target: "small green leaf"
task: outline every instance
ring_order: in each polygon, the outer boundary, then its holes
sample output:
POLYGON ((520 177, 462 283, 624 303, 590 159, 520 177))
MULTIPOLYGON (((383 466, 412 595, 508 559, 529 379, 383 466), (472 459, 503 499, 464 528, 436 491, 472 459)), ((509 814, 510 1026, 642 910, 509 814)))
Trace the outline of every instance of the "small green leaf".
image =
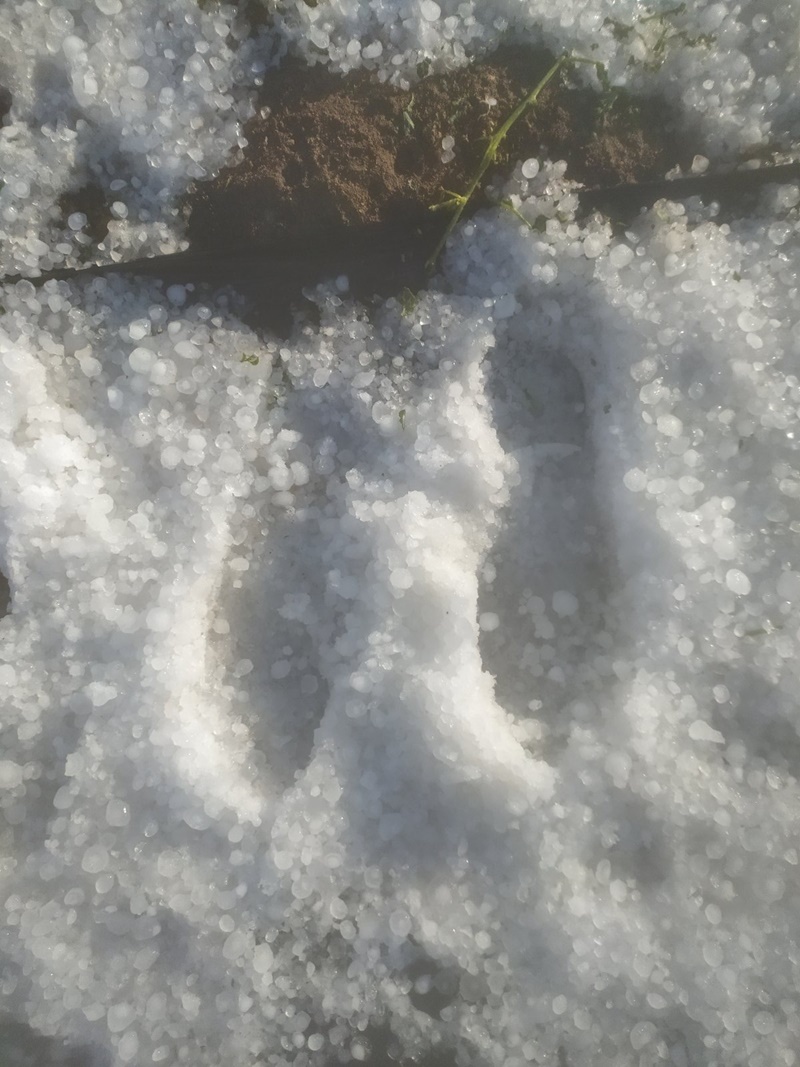
POLYGON ((253 366, 257 366, 260 362, 260 358, 256 355, 251 353, 246 354, 242 355, 240 362, 247 363, 253 366))
POLYGON ((402 132, 406 134, 413 132, 415 129, 415 123, 412 115, 414 102, 414 94, 412 93, 408 103, 402 112, 403 124, 404 127, 402 132))
POLYGON ((402 291, 400 297, 401 312, 404 317, 408 317, 414 310, 418 302, 418 294, 405 287, 402 291))

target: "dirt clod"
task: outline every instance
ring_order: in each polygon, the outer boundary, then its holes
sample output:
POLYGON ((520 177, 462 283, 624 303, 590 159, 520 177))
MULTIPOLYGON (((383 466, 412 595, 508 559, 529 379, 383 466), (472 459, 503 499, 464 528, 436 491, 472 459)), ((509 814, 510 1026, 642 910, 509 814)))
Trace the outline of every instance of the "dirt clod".
MULTIPOLYGON (((364 70, 343 76, 289 62, 266 77, 259 103, 260 111, 244 128, 248 142, 243 161, 225 168, 214 180, 197 183, 185 201, 192 247, 289 246, 319 240, 326 231, 376 222, 416 226, 448 190, 461 191, 478 164, 490 136, 551 65, 554 57, 541 50, 508 46, 483 61, 451 73, 427 76, 408 92, 381 82, 364 70), (452 159, 447 160, 444 138, 453 138, 452 159)), ((592 186, 660 177, 679 160, 680 153, 663 103, 616 94, 610 101, 591 91, 556 85, 546 88, 538 102, 512 129, 497 161, 501 168, 513 160, 543 154, 568 160, 569 175, 592 186)))

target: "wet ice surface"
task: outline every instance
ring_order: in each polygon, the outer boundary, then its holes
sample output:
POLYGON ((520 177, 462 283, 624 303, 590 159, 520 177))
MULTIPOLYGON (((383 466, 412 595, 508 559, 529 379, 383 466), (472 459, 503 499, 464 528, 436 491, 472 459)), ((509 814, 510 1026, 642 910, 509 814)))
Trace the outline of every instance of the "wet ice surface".
MULTIPOLYGON (((0 622, 0 680, 4 693, 0 755, 0 890, 3 1005, 14 1019, 0 1034, 10 1063, 304 1065, 367 1060, 388 1042, 402 1058, 474 1065, 791 1067, 798 1044, 797 733, 798 469, 797 187, 768 194, 760 216, 722 226, 696 209, 659 207, 619 237, 596 219, 578 226, 560 167, 517 168, 504 192, 528 220, 549 219, 541 233, 503 211, 478 216, 455 235, 437 281, 406 316, 393 301, 370 318, 339 295, 322 296, 322 327, 282 343, 256 339, 227 312, 131 279, 4 289, 0 325, 0 567, 11 581, 12 613, 0 622)), ((13 234, 35 234, 40 200, 23 201, 13 234)), ((2 137, 40 136, 19 122, 2 137)))

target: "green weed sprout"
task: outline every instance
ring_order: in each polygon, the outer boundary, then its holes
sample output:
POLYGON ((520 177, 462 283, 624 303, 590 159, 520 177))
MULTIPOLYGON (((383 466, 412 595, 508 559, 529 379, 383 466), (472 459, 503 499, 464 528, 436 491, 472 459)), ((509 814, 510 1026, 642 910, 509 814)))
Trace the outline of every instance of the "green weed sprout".
POLYGON ((478 189, 486 172, 495 160, 499 147, 513 126, 525 112, 536 104, 542 92, 561 70, 570 65, 580 63, 589 63, 597 69, 602 81, 607 81, 607 75, 601 62, 565 53, 555 61, 533 89, 514 109, 490 139, 479 164, 464 193, 460 194, 449 190, 444 190, 448 198, 441 203, 433 206, 430 210, 451 210, 452 213, 443 234, 426 263, 426 268, 429 273, 433 271, 441 253, 471 199, 478 189))
POLYGON ((674 43, 682 43, 689 47, 709 47, 715 40, 715 36, 711 34, 690 35, 687 31, 676 29, 668 20, 674 16, 684 14, 687 9, 687 4, 683 2, 674 7, 639 19, 635 24, 626 24, 610 17, 605 19, 603 25, 609 27, 615 39, 622 42, 634 35, 639 38, 649 50, 651 58, 644 63, 645 69, 656 70, 664 61, 668 47, 674 43), (637 28, 651 23, 658 25, 658 36, 651 43, 637 28))
MULTIPOLYGON (((499 147, 512 127, 525 112, 536 104, 543 90, 562 70, 580 63, 594 65, 602 90, 601 113, 607 113, 625 92, 611 85, 604 63, 591 58, 565 53, 556 60, 533 89, 515 108, 491 138, 476 171, 463 194, 445 190, 447 200, 432 206, 431 210, 450 210, 452 213, 442 236, 426 263, 426 268, 430 274, 434 269, 443 249, 472 197, 478 189, 485 174, 496 158, 499 147)), ((676 29, 667 21, 673 16, 683 14, 688 7, 683 1, 671 9, 640 18, 635 25, 628 25, 608 17, 604 23, 619 42, 634 34, 649 46, 652 58, 649 65, 652 70, 663 62, 666 49, 676 41, 691 47, 707 46, 714 41, 713 35, 690 36, 686 31, 676 29), (655 42, 648 42, 636 27, 651 23, 659 28, 655 42)), ((509 210, 534 230, 537 226, 529 222, 506 200, 500 205, 509 210)))
POLYGON ((401 313, 405 318, 412 314, 418 302, 418 294, 406 287, 401 292, 400 299, 401 313))

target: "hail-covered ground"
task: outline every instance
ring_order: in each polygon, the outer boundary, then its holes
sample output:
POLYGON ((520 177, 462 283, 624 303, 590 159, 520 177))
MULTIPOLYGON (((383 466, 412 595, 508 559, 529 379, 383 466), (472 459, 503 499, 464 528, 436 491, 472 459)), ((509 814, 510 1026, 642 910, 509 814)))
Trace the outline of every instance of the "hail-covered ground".
MULTIPOLYGON (((712 206, 662 204, 615 237, 600 217, 575 222, 576 197, 557 160, 518 161, 503 190, 532 229, 508 211, 487 211, 457 229, 437 275, 411 311, 392 300, 369 316, 338 287, 319 293, 322 325, 285 341, 256 337, 222 306, 204 306, 191 291, 130 279, 6 286, 0 291, 0 568, 11 580, 12 612, 0 622, 0 991, 0 1064, 40 1067, 62 1064, 317 1067, 386 1057, 463 1067, 792 1067, 800 1050, 800 633, 798 186, 772 187, 756 213, 721 225, 712 206)), ((607 63, 612 81, 665 92, 718 166, 746 146, 798 135, 798 5, 794 2, 698 2, 675 20, 688 36, 713 34, 710 47, 673 40, 658 71, 647 69, 664 22, 641 22, 642 38, 602 24, 653 14, 632 1, 324 0, 283 4, 272 27, 249 39, 231 7, 190 0, 24 0, 3 12, 0 77, 14 97, 1 137, 0 267, 21 274, 79 261, 85 217, 59 222, 59 196, 97 179, 115 201, 106 257, 124 259, 180 246, 176 197, 234 150, 262 72, 289 49, 343 71, 361 65, 403 82, 426 57, 447 68, 511 38, 576 50, 607 63)))

